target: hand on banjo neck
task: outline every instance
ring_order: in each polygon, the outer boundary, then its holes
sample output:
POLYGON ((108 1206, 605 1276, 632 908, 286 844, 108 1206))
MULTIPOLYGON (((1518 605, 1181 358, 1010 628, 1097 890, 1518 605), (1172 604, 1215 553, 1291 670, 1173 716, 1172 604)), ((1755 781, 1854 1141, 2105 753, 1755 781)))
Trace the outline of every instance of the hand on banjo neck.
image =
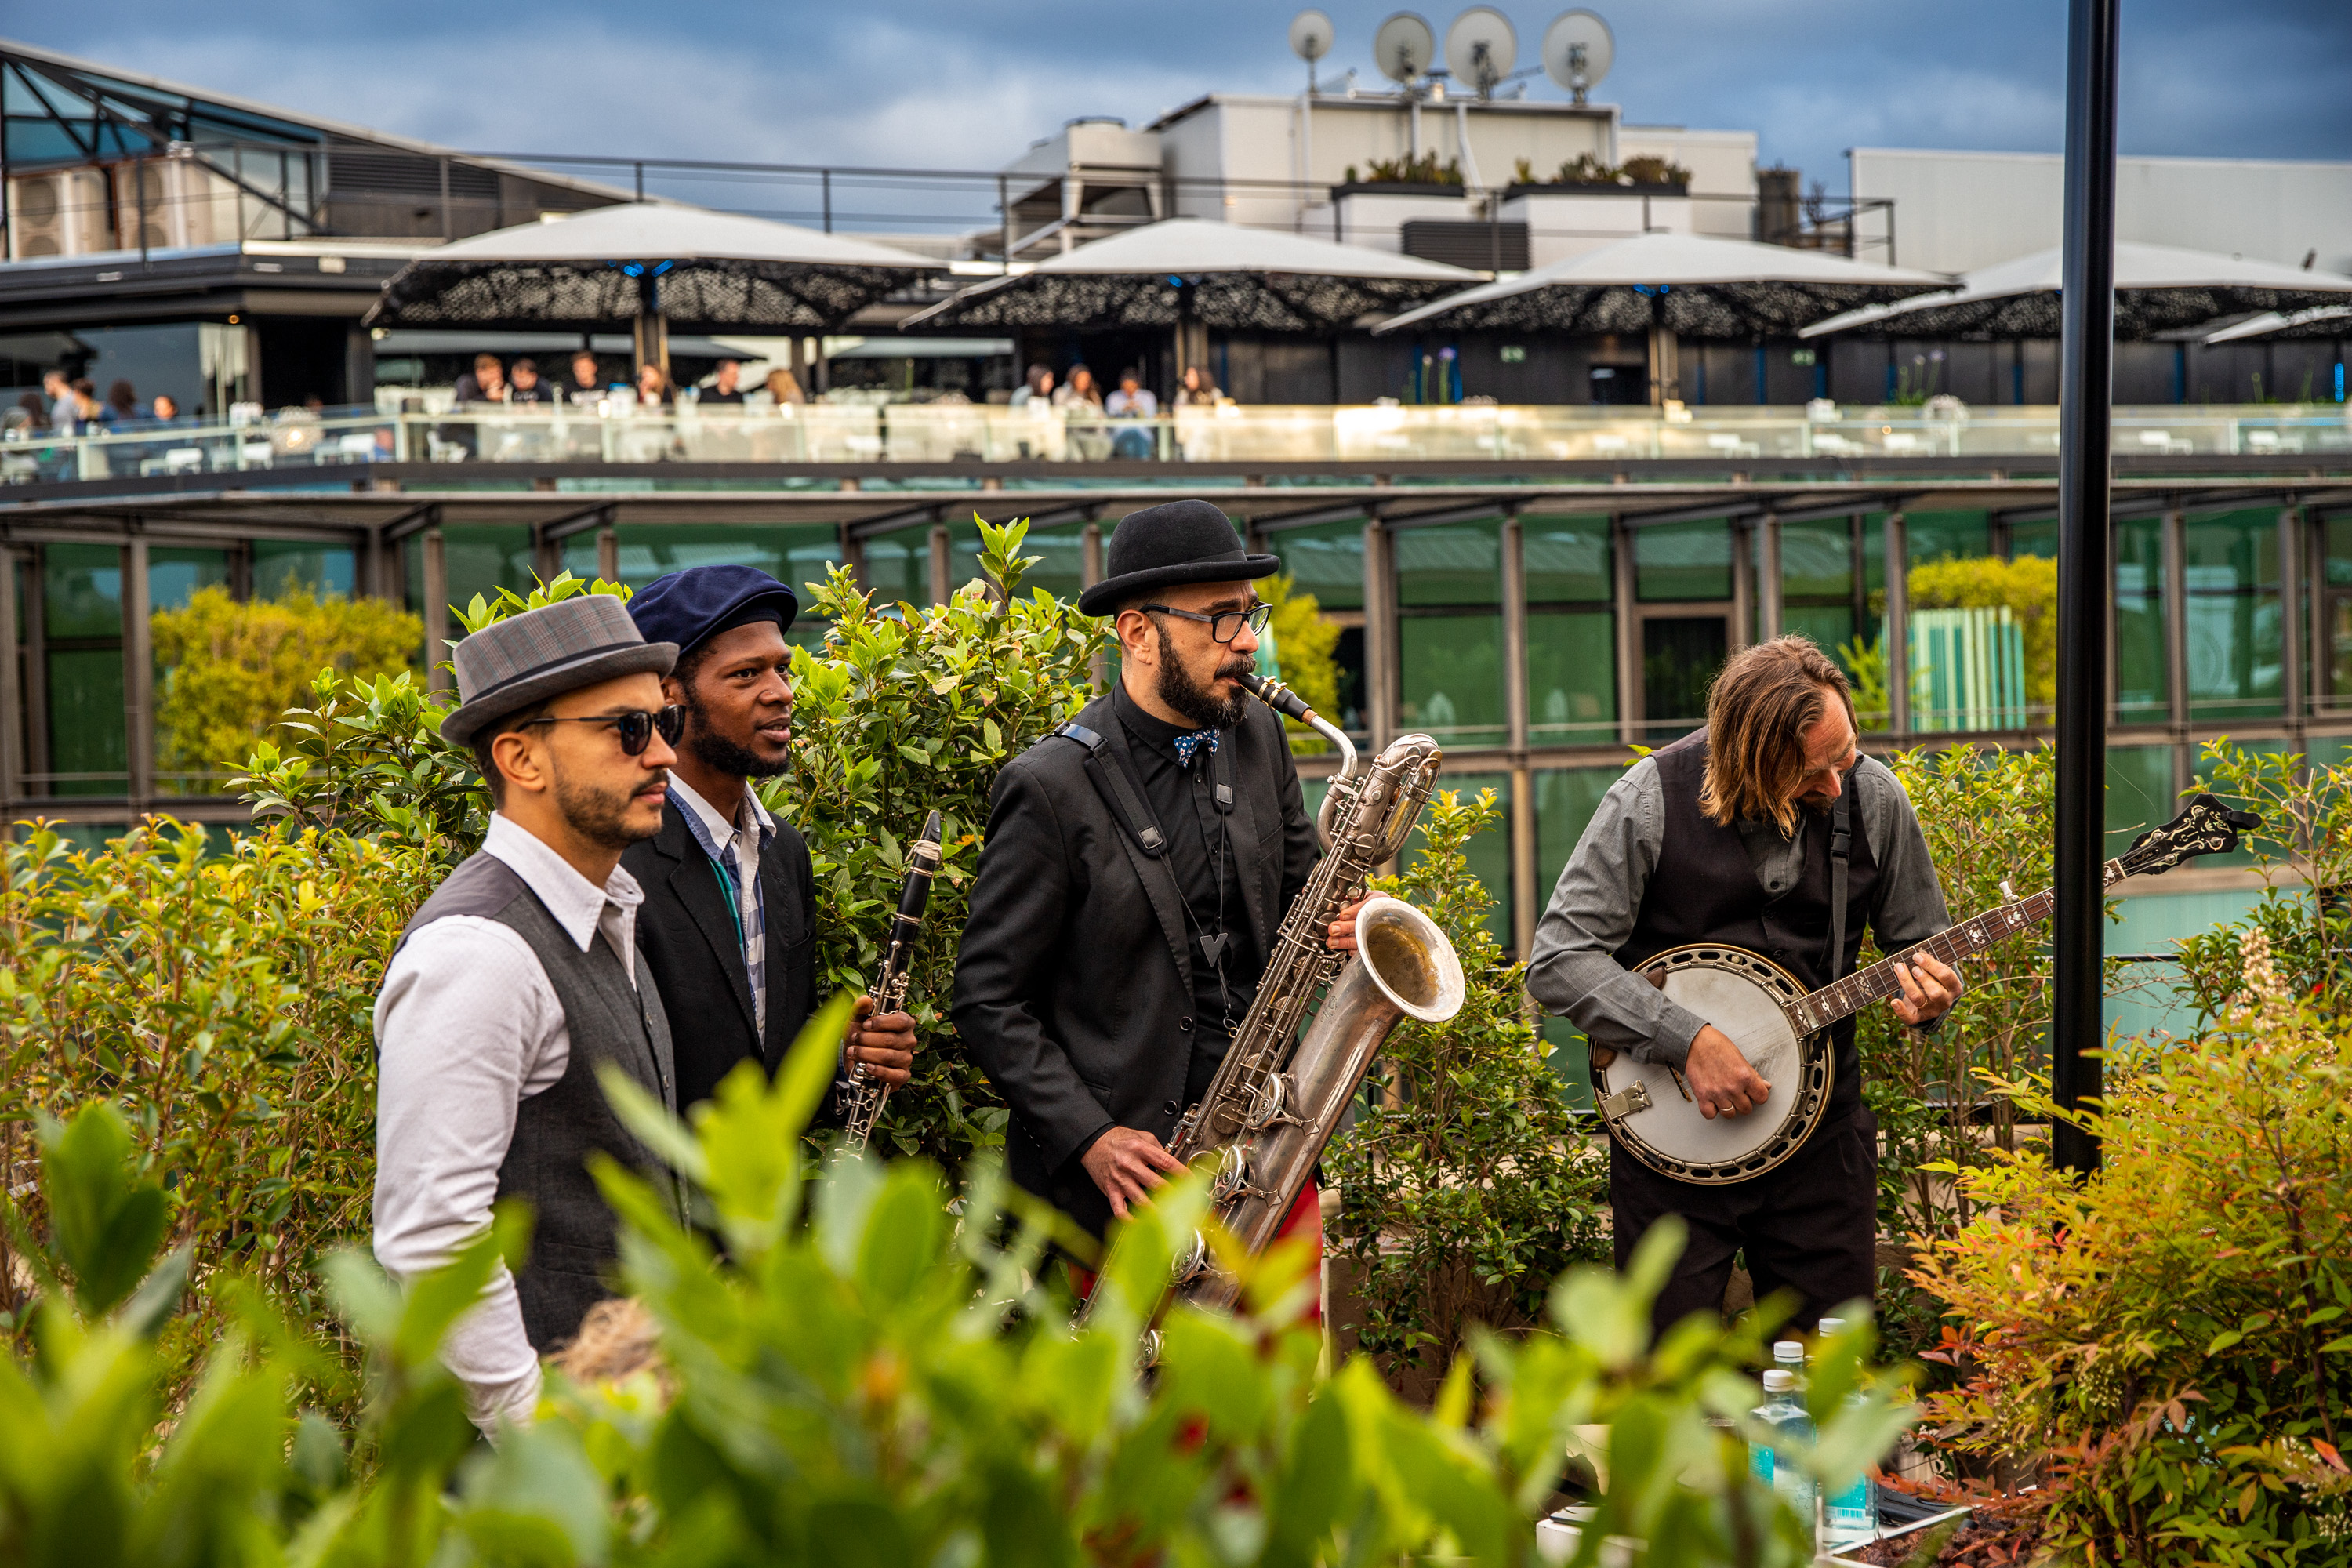
MULTIPOLYGON (((1685 1084, 1704 1118, 1734 1117, 1747 1114, 1769 1100, 1771 1087, 1747 1060, 1728 1037, 1708 1024, 1694 1038, 1682 1070, 1685 1084)), ((1918 1026, 1941 1016, 1955 1003, 1961 986, 1957 972, 1930 954, 1920 953, 1909 963, 1896 963, 1894 972, 1904 991, 1889 1004, 1906 1026, 1918 1026)))

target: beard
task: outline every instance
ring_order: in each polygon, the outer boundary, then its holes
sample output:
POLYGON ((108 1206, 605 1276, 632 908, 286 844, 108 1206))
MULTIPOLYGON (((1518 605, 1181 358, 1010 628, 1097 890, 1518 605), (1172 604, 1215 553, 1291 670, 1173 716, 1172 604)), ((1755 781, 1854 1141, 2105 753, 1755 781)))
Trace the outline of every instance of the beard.
MULTIPOLYGON (((621 850, 659 831, 658 816, 648 830, 640 832, 627 821, 637 794, 654 786, 651 778, 641 776, 622 788, 599 788, 574 782, 559 769, 552 779, 554 799, 567 824, 585 839, 604 848, 621 850)), ((667 774, 658 780, 666 788, 667 774)))
MULTIPOLYGON (((1231 729, 1241 721, 1250 700, 1247 691, 1238 691, 1230 699, 1220 699, 1208 688, 1194 681, 1171 647, 1166 631, 1155 624, 1160 656, 1156 679, 1156 693, 1168 707, 1202 729, 1231 729)), ((1218 676, 1229 678, 1252 672, 1255 662, 1245 655, 1230 655, 1218 666, 1218 676)))
POLYGON ((709 711, 689 686, 684 693, 684 705, 688 710, 688 724, 682 743, 705 766, 718 773, 743 778, 776 777, 791 771, 790 757, 772 760, 716 731, 709 711))

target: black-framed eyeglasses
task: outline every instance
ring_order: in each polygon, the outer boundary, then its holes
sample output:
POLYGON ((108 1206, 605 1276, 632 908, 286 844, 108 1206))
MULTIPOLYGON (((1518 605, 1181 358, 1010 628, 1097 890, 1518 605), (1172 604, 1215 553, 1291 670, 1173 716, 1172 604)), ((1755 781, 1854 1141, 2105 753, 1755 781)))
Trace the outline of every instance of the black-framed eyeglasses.
POLYGON ((653 736, 657 731, 666 743, 675 744, 683 733, 687 711, 685 706, 673 704, 654 712, 634 710, 614 714, 571 717, 543 717, 529 721, 521 727, 564 722, 614 725, 625 756, 640 756, 647 748, 653 736))
POLYGON ((1213 641, 1228 645, 1236 638, 1244 621, 1254 634, 1264 633, 1270 620, 1273 606, 1261 603, 1245 611, 1222 611, 1213 615, 1180 609, 1159 604, 1148 604, 1137 606, 1145 612, 1167 614, 1210 626, 1213 641))

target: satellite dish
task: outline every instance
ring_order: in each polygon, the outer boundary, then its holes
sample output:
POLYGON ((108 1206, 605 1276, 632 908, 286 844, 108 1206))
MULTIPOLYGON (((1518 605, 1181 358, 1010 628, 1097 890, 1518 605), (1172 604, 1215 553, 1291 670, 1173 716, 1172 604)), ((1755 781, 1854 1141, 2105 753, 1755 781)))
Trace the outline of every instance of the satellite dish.
POLYGON ((1409 84, 1425 72, 1436 58, 1435 37, 1428 23, 1415 13, 1399 12, 1383 20, 1376 33, 1373 47, 1375 63, 1383 74, 1401 84, 1409 84))
POLYGON ((1319 9, 1307 9, 1298 13, 1290 25, 1288 36, 1289 46, 1297 57, 1312 64, 1328 55, 1335 43, 1335 29, 1328 16, 1319 9))
POLYGON ((1482 98, 1491 97, 1494 87, 1509 75, 1516 61, 1517 37, 1511 24, 1501 13, 1488 6, 1476 6, 1461 13, 1449 27, 1445 42, 1445 58, 1454 79, 1476 89, 1482 98))
POLYGON ((1540 54, 1544 68, 1553 80, 1570 91, 1575 103, 1585 104, 1590 89, 1606 77, 1613 61, 1613 37, 1608 26, 1596 13, 1579 7, 1561 14, 1547 28, 1540 54))

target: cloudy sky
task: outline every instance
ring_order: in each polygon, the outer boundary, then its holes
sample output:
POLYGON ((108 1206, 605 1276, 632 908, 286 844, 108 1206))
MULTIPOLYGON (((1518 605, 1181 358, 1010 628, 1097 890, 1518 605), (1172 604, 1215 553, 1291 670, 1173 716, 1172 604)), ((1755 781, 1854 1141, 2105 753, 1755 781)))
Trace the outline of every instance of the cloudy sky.
MULTIPOLYGON (((1305 73, 1284 42, 1294 5, 1256 0, 988 0, 615 5, 593 0, 409 0, 399 5, 198 0, 113 0, 106 5, 12 6, 0 29, 20 39, 104 62, 468 149, 991 169, 1077 114, 1115 114, 1137 124, 1205 91, 1297 91, 1305 73)), ((1622 103, 1630 121, 1759 131, 1763 154, 1842 190, 1844 149, 1857 145, 2057 151, 2063 105, 2063 0, 1591 0, 1615 29, 1618 67, 1597 96, 1622 103)), ((2352 159, 2352 4, 2345 0, 2126 0, 2121 141, 2126 153, 2352 159)), ((1370 80, 1370 34, 1394 1, 1321 0, 1339 32, 1326 79, 1354 65, 1370 80)), ((1504 0, 1528 65, 1557 0, 1504 0)), ((678 192, 717 205, 767 205, 708 189, 678 192)), ((873 194, 843 200, 881 216, 873 194)), ((1453 8, 1424 10, 1441 34, 1453 8)))

